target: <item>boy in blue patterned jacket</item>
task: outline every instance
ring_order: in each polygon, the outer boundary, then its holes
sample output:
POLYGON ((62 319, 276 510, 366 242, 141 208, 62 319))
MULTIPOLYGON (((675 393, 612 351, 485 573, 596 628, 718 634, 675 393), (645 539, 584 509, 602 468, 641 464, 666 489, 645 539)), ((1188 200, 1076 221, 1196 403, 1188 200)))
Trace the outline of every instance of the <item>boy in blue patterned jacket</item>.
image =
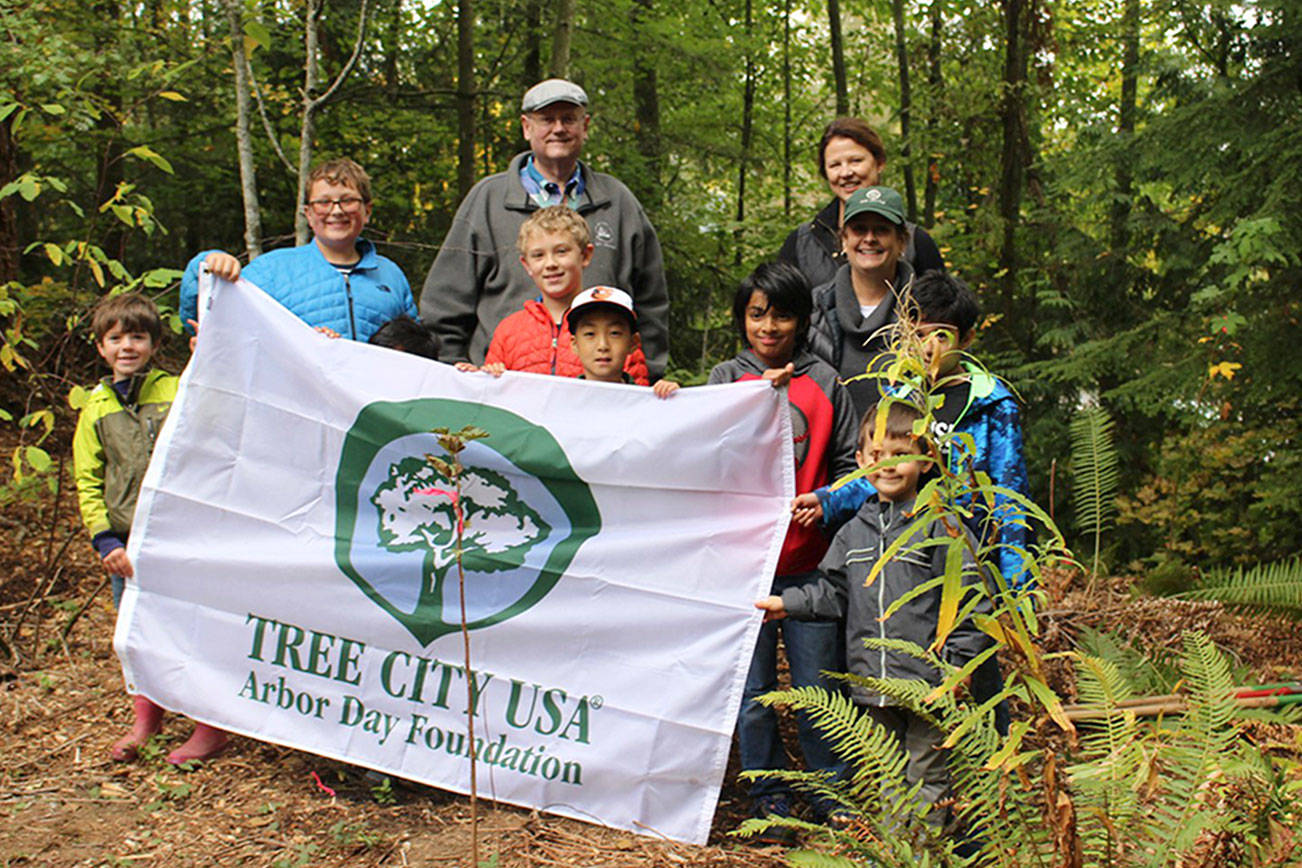
MULTIPOLYGON (((911 317, 924 341, 924 354, 945 401, 933 413, 932 436, 937 440, 951 432, 969 435, 973 441, 970 470, 987 474, 992 484, 1030 497, 1018 406, 1014 397, 1003 383, 977 365, 963 360, 963 353, 974 341, 979 311, 978 300, 966 284, 950 273, 931 271, 913 280, 906 316, 911 317)), ((972 513, 965 523, 983 545, 997 544, 995 562, 1008 588, 1021 588, 1032 581, 1023 555, 1033 538, 1023 510, 1008 494, 995 494, 993 510, 975 497, 967 505, 972 513)), ((877 493, 868 478, 862 476, 833 491, 829 485, 796 497, 792 506, 795 522, 808 526, 821 519, 825 528, 838 529, 877 493)), ((991 657, 973 675, 972 693, 982 703, 1002 690, 1003 681, 996 658, 991 657)), ((996 727, 1006 734, 1011 720, 1007 701, 996 706, 996 727)), ((947 457, 950 468, 958 471, 966 458, 953 448, 947 457)))
MULTIPOLYGON (((911 288, 911 303, 906 314, 914 319, 936 381, 944 383, 937 391, 945 400, 933 413, 932 435, 937 439, 951 432, 970 435, 975 443, 970 469, 988 474, 993 484, 1030 497, 1017 401, 1005 385, 978 366, 963 359, 963 352, 973 343, 980 305, 964 281, 944 272, 929 272, 915 279, 911 288)), ((1032 539, 1022 511, 1012 498, 999 493, 992 511, 974 501, 968 527, 986 544, 998 542, 997 564, 1009 587, 1021 587, 1029 581, 1022 552, 1032 539), (997 540, 988 538, 988 531, 997 532, 997 540)), ((792 509, 796 521, 806 527, 821 519, 825 528, 836 529, 853 515, 876 492, 865 476, 834 490, 828 485, 794 499, 792 509)), ((957 470, 962 457, 952 453, 947 457, 951 468, 957 470)))

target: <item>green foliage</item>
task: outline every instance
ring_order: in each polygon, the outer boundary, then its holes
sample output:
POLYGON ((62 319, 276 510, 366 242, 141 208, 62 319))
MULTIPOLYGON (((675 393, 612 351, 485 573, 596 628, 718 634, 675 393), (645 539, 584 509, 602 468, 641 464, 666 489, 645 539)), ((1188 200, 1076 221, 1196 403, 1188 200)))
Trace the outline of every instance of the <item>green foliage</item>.
POLYGON ((390 777, 386 775, 381 778, 380 781, 373 785, 370 790, 371 796, 377 804, 384 805, 391 805, 396 803, 397 797, 390 777))
POLYGON ((1271 614, 1282 614, 1295 619, 1302 618, 1302 556, 1290 560, 1258 565, 1248 568, 1210 570, 1196 586, 1180 596, 1196 600, 1217 600, 1232 608, 1271 614))
MULTIPOLYGON (((1076 644, 1082 658, 1103 660, 1110 666, 1116 668, 1129 689, 1140 695, 1161 695, 1173 692, 1180 678, 1180 672, 1174 661, 1168 660, 1150 650, 1142 650, 1114 633, 1082 628, 1076 644)), ((1085 689, 1078 684, 1078 689, 1085 689)))
POLYGON ((1080 532, 1093 536, 1093 560, 1092 573, 1097 575, 1098 571, 1101 540, 1104 533, 1114 522, 1116 513, 1115 500, 1119 482, 1118 455, 1113 440, 1113 420, 1102 406, 1088 406, 1078 411, 1071 423, 1073 493, 1076 523, 1080 532))
POLYGON ((1302 403, 1293 397, 1260 422, 1218 417, 1182 432, 1172 432, 1133 492, 1119 500, 1118 531, 1138 535, 1138 550, 1150 563, 1182 565, 1185 579, 1172 582, 1167 592, 1185 590, 1194 565, 1203 569, 1247 565, 1289 557, 1302 546, 1302 503, 1296 487, 1302 474, 1302 452, 1295 448, 1296 424, 1289 416, 1302 411, 1302 403))
POLYGON ((383 836, 379 833, 369 828, 363 823, 351 823, 346 820, 339 820, 330 827, 328 832, 335 843, 341 846, 369 849, 382 840, 383 836))
MULTIPOLYGON (((806 711, 822 731, 839 736, 837 750, 853 749, 851 780, 838 782, 807 773, 779 773, 794 786, 816 798, 832 798, 846 809, 847 825, 823 827, 786 819, 781 824, 817 834, 818 849, 792 852, 787 859, 791 865, 1000 865, 1058 864, 1054 859, 1075 851, 1082 866, 1162 866, 1177 864, 1223 864, 1207 848, 1242 854, 1246 864, 1285 864, 1300 853, 1284 831, 1302 815, 1298 770, 1276 764, 1267 752, 1242 737, 1228 661, 1203 634, 1187 633, 1178 669, 1187 700, 1183 714, 1156 719, 1139 717, 1119 706, 1150 686, 1128 678, 1126 662, 1084 652, 1075 656, 1080 705, 1108 712, 1080 724, 1078 741, 1048 741, 1040 750, 1016 752, 1004 757, 988 711, 947 697, 927 703, 929 684, 875 679, 870 685, 899 705, 926 716, 951 736, 949 760, 955 783, 955 824, 942 830, 925 823, 926 807, 916 804, 916 788, 884 785, 883 781, 902 780, 902 750, 891 735, 838 694, 812 688, 769 694, 763 701, 806 711), (1054 805, 1046 823, 1042 805, 1054 805)), ((777 821, 750 820, 737 833, 756 834, 777 821)))
MULTIPOLYGON (((1302 307, 1294 288, 1302 282, 1302 95, 1294 85, 1302 23, 1285 0, 1246 5, 1140 0, 1138 22, 1127 22, 1124 3, 1063 2, 1029 8, 1024 35, 1030 80, 1016 93, 1003 82, 1006 27, 1000 5, 906 1, 903 38, 913 86, 906 141, 889 7, 842 5, 852 108, 880 130, 889 156, 882 181, 902 188, 906 166, 918 183, 919 214, 953 269, 973 285, 986 309, 979 354, 1019 387, 1035 499, 1061 515, 1073 509, 1063 485, 1048 502, 1050 469, 1071 447, 1070 421, 1081 393, 1099 395, 1122 431, 1121 513, 1108 542, 1118 561, 1229 566, 1278 559, 1302 548, 1297 406, 1302 360, 1291 351, 1302 307), (1011 275, 1002 266, 1003 103, 1023 98, 1026 180, 1018 200, 1011 275), (1139 49, 1131 129, 1121 129, 1123 47, 1131 26, 1139 49), (1226 450, 1233 467, 1198 460, 1206 449, 1226 450)), ((0 149, 0 200, 12 204, 17 273, 0 277, 34 289, 48 277, 73 297, 59 319, 111 288, 138 280, 153 291, 198 250, 242 247, 242 218, 231 124, 234 106, 227 27, 220 3, 124 5, 114 16, 89 16, 72 0, 37 0, 0 7, 8 38, 0 50, 0 124, 12 133, 13 150, 0 149)), ((737 350, 727 300, 738 279, 831 197, 813 161, 818 134, 834 113, 825 4, 584 2, 576 4, 572 76, 589 90, 595 121, 584 159, 631 186, 659 231, 669 279, 671 368, 686 383, 737 350), (748 80, 753 88, 751 138, 741 137, 748 80)), ((458 204, 454 5, 375 0, 357 69, 317 117, 317 154, 356 156, 375 178, 375 210, 368 232, 418 287, 458 204)), ((281 156, 297 147, 303 5, 263 3, 246 19, 244 41, 259 103, 253 146, 269 248, 292 232, 296 178, 281 156)), ((518 94, 547 73, 553 22, 535 3, 477 5, 475 176, 502 170, 519 150, 518 94)), ((359 9, 355 4, 327 4, 321 23, 321 73, 331 78, 349 55, 359 9)), ((50 322, 28 315, 20 333, 46 348, 50 322)), ((3 411, 20 417, 31 410, 7 400, 3 411)), ((66 387, 49 390, 43 406, 56 405, 66 387)), ((5 344, 27 359, 33 349, 16 340, 5 344)))

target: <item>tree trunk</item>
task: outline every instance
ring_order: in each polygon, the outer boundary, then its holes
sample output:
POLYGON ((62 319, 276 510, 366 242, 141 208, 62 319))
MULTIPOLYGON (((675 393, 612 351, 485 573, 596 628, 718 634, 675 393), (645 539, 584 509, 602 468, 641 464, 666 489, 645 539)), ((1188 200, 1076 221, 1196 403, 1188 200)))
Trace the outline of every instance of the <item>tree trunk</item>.
POLYGON ((845 65, 839 5, 839 0, 828 0, 829 27, 836 98, 836 113, 838 117, 848 116, 850 111, 847 79, 845 65))
POLYGON ((262 231, 255 165, 253 156, 250 126, 250 69, 246 53, 242 21, 243 0, 225 0, 225 9, 230 32, 237 101, 236 138, 245 226, 245 250, 250 260, 261 254, 262 231))
POLYGON ((637 134, 637 147, 644 164, 644 170, 636 194, 646 209, 657 210, 662 198, 661 179, 662 144, 660 137, 660 115, 658 99, 658 85, 654 53, 646 48, 648 42, 643 36, 643 25, 653 12, 653 0, 634 0, 632 11, 635 39, 633 92, 637 134))
MULTIPOLYGON (((23 248, 19 231, 15 195, 0 199, 0 285, 19 279, 19 251, 23 248)), ((0 187, 14 180, 18 174, 18 149, 11 132, 12 114, 0 123, 0 187)))
MULTIPOLYGON (((91 85, 91 89, 103 105, 94 125, 104 144, 97 170, 95 203, 100 205, 113 198, 125 179, 122 139, 122 80, 117 76, 109 76, 91 85)), ((127 233, 120 221, 115 219, 108 222, 100 241, 101 248, 110 258, 122 261, 125 252, 127 233)), ((123 14, 118 2, 100 2, 92 5, 87 12, 99 20, 118 21, 123 14)), ((116 44, 102 47, 107 51, 121 50, 116 44)))
POLYGON ((400 87, 399 58, 402 52, 402 42, 404 35, 403 8, 402 0, 394 0, 389 19, 384 41, 384 83, 386 95, 391 104, 396 98, 400 87))
POLYGON ((939 175, 938 158, 935 153, 938 108, 940 104, 943 87, 941 64, 942 35, 941 0, 933 0, 930 10, 930 37, 928 45, 928 61, 929 109, 925 122, 927 147, 929 151, 925 183, 924 204, 921 222, 928 230, 934 226, 935 216, 935 205, 938 188, 939 175))
POLYGON ((1136 122, 1139 55, 1140 0, 1124 0, 1122 29, 1123 34, 1122 81, 1118 129, 1119 151, 1115 169, 1116 192, 1110 214, 1110 241, 1114 256, 1124 258, 1129 241, 1128 220, 1130 214, 1133 179, 1130 151, 1136 122))
POLYGON ((784 217, 790 219, 792 208, 791 158, 792 140, 792 111, 791 107, 792 89, 790 46, 791 0, 785 0, 783 22, 783 96, 784 114, 783 137, 783 201, 784 217))
POLYGON ((521 94, 542 79, 542 48, 541 44, 542 20, 542 0, 528 0, 525 11, 525 48, 521 74, 520 89, 521 94))
POLYGON ((319 66, 317 57, 319 42, 319 26, 323 0, 307 0, 305 14, 304 80, 302 103, 295 226, 295 244, 301 246, 309 241, 309 230, 304 205, 309 194, 308 180, 311 166, 317 102, 314 96, 319 83, 319 66))
POLYGON ((358 30, 350 56, 332 82, 320 95, 315 95, 320 82, 318 57, 320 19, 323 0, 307 0, 305 15, 304 84, 302 95, 302 104, 295 231, 296 244, 303 245, 309 240, 309 231, 304 207, 309 191, 308 180, 311 170, 315 131, 315 113, 327 103, 349 75, 355 65, 364 41, 369 0, 360 0, 358 30))
POLYGON ((1024 186, 1027 56, 1026 47, 1029 0, 1003 0, 1005 39, 1005 59, 1000 107, 1002 126, 1001 175, 998 193, 998 201, 1002 235, 999 255, 1000 279, 1000 298, 1005 318, 1011 321, 1018 283, 1016 237, 1024 186))
POLYGON ((554 30, 550 73, 552 77, 568 78, 570 71, 570 60, 572 36, 575 14, 575 0, 559 0, 556 4, 556 17, 554 30))
POLYGON ((459 0, 457 11, 457 49, 458 65, 457 104, 458 134, 458 165, 457 176, 459 197, 464 197, 474 183, 475 174, 475 103, 474 58, 474 15, 472 0, 459 0))
POLYGON ((897 59, 899 74, 900 97, 901 153, 904 166, 903 170, 905 185, 908 219, 914 222, 917 218, 917 199, 912 162, 910 131, 911 119, 911 90, 910 86, 907 41, 904 26, 904 0, 892 0, 897 59))
POLYGON ((751 39, 753 26, 753 0, 745 0, 745 24, 746 46, 741 145, 739 160, 735 240, 736 238, 734 264, 740 266, 743 260, 743 228, 745 217, 745 199, 747 171, 749 167, 753 127, 755 84, 755 65, 753 61, 751 39))

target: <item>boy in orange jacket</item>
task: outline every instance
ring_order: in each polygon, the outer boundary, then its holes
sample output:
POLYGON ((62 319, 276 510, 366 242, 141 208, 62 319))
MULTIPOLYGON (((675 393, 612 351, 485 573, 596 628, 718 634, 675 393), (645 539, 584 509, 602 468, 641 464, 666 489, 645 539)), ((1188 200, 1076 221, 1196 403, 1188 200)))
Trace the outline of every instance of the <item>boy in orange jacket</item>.
MULTIPOLYGON (((517 241, 523 267, 540 291, 540 298, 526 301, 523 309, 505 318, 496 328, 486 354, 483 370, 496 374, 509 370, 577 377, 583 373, 583 367, 573 350, 565 316, 573 300, 582 290, 582 272, 592 259, 594 249, 586 220, 571 209, 562 205, 540 209, 530 216, 521 227, 517 241)), ((624 371, 638 385, 649 385, 645 356, 640 348, 634 348, 625 362, 624 371)), ((477 370, 472 364, 464 362, 457 364, 459 370, 477 370)))

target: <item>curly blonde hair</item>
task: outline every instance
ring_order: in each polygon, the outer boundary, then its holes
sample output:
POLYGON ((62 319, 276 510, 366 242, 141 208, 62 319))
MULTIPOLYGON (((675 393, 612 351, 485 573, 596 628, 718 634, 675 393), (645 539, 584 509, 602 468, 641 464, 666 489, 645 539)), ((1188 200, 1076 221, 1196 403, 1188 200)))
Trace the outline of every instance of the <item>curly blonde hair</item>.
POLYGON ((525 220, 520 229, 517 238, 517 248, 521 255, 525 254, 528 241, 533 235, 541 233, 568 234, 579 248, 586 248, 591 242, 591 234, 588 225, 582 216, 567 206, 555 205, 538 210, 525 220))

